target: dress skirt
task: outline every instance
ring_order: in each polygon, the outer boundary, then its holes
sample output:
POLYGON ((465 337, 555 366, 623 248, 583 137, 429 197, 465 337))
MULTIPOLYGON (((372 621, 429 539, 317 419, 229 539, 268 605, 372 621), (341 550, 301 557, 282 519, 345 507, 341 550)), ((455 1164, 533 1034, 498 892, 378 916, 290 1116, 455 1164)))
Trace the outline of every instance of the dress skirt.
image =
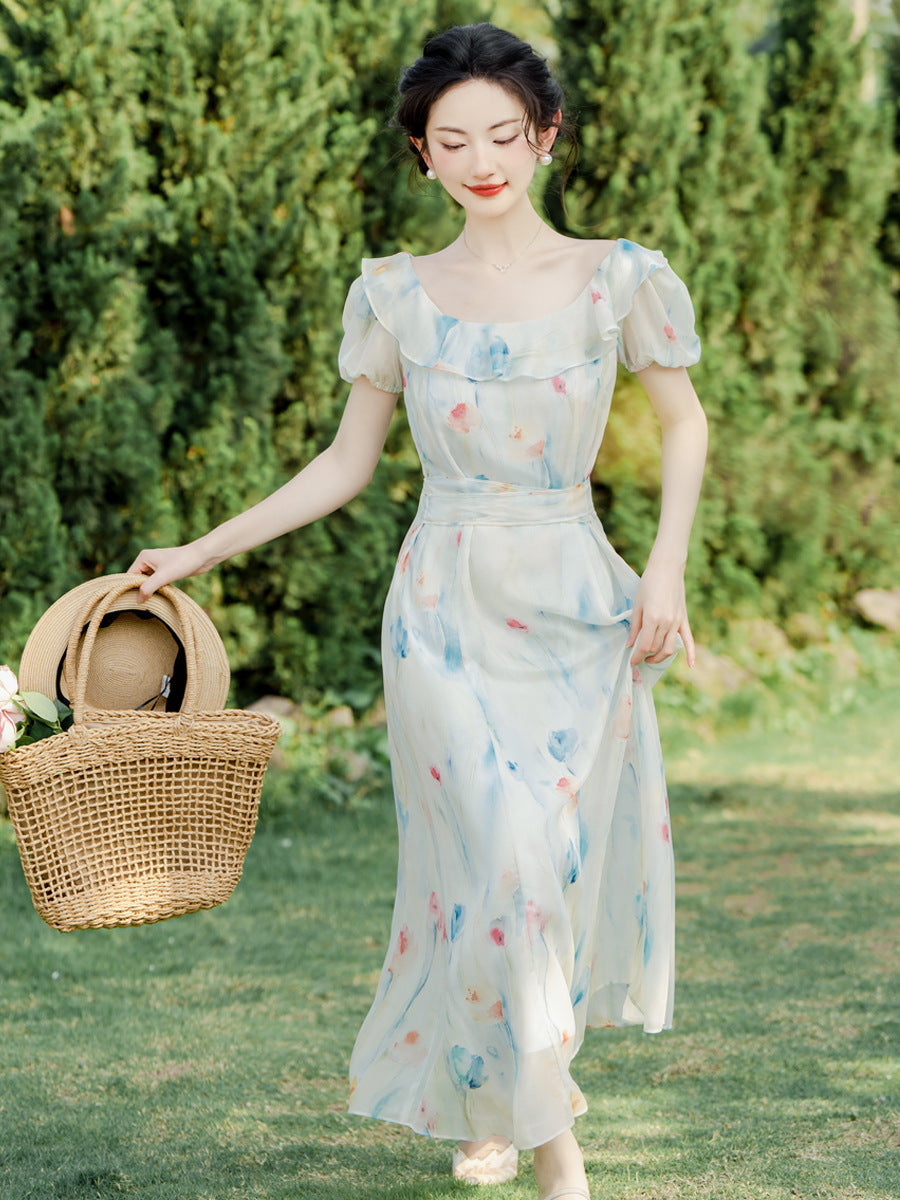
POLYGON ((390 945, 373 1003, 352 1053, 350 1111, 399 1122, 432 1136, 474 1140, 491 1135, 507 1136, 521 1149, 538 1145, 570 1126, 587 1105, 569 1070, 588 1026, 640 1023, 653 1032, 671 1024, 673 988, 674 873, 664 777, 650 688, 660 669, 630 667, 627 642, 636 575, 612 550, 591 507, 589 485, 547 492, 513 492, 426 481, 420 513, 403 546, 384 617, 385 686, 399 841, 399 870, 390 945))

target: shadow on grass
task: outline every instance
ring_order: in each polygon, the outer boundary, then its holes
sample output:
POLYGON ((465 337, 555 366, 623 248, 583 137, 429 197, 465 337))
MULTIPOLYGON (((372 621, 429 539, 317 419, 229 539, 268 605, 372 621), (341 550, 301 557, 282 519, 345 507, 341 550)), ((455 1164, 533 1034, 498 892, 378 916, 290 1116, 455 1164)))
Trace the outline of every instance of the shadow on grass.
MULTIPOLYGON (((396 871, 396 828, 388 798, 359 812, 319 813, 302 833, 261 828, 250 851, 243 882, 227 905, 214 911, 142 929, 58 934, 44 927, 33 911, 10 839, 0 842, 0 897, 5 927, 0 949, 0 1195, 5 1200, 87 1200, 139 1195, 145 1200, 424 1198, 473 1194, 450 1177, 450 1145, 346 1114, 346 1070, 353 1039, 371 999, 389 930, 396 871)), ((900 842, 900 794, 769 787, 736 779, 675 786, 670 795, 678 872, 678 976, 675 1029, 652 1039, 635 1030, 590 1031, 573 1068, 591 1109, 578 1123, 596 1200, 744 1200, 810 1198, 881 1200, 897 1193, 900 1114, 898 1103, 900 920, 895 903, 900 842)), ((534 1200, 527 1154, 519 1182, 478 1195, 534 1200)))

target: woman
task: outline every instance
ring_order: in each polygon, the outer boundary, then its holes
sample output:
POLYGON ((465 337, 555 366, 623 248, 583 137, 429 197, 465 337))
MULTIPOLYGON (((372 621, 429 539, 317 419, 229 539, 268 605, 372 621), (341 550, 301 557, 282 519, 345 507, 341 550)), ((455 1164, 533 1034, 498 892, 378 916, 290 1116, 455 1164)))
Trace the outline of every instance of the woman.
POLYGON ((562 95, 544 60, 513 35, 484 24, 452 29, 432 40, 403 77, 397 118, 422 171, 457 200, 465 217, 460 237, 434 255, 366 260, 345 305, 340 375, 353 384, 335 441, 278 492, 188 546, 141 552, 130 569, 146 575, 143 594, 317 519, 354 497, 372 477, 400 390, 426 475, 418 514, 400 552, 385 611, 382 654, 401 854, 393 926, 377 994, 352 1052, 350 1110, 458 1141, 453 1173, 476 1183, 515 1176, 518 1148, 531 1148, 542 1200, 588 1196, 583 1157, 570 1127, 587 1104, 568 1070, 588 1026, 639 1023, 654 1032, 671 1024, 673 967, 673 867, 663 775, 650 687, 681 641, 692 665, 694 649, 685 606, 683 575, 706 449, 706 421, 685 369, 700 356, 688 294, 661 254, 624 239, 587 241, 560 236, 535 213, 527 191, 539 163, 546 164, 562 124, 562 95), (662 504, 658 535, 641 581, 610 547, 591 505, 589 477, 608 411, 618 361, 636 371, 662 426, 662 504))

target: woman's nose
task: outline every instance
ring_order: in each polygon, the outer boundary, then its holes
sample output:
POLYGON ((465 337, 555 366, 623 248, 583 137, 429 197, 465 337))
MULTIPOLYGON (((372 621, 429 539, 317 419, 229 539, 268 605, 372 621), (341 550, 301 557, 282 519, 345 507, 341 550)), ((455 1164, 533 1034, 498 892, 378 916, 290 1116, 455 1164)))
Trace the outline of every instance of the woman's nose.
POLYGON ((472 170, 473 175, 479 178, 486 178, 494 173, 494 168, 493 157, 489 147, 477 145, 473 147, 472 170))

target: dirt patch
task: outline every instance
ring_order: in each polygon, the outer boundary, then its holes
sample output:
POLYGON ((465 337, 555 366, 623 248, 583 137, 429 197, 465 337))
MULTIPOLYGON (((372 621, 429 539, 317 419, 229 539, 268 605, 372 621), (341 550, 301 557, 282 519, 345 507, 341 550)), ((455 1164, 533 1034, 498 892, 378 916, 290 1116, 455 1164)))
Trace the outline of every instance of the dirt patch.
POLYGON ((770 915, 779 911, 780 906, 774 902, 769 894, 761 890, 756 890, 748 894, 727 896, 724 901, 724 908, 731 915, 748 919, 760 916, 770 915))
POLYGON ((660 1085, 675 1079, 716 1075, 722 1070, 728 1054, 722 1045, 698 1045, 690 1047, 662 1069, 652 1076, 652 1083, 660 1085))
POLYGON ((835 1140, 844 1146, 856 1148, 866 1148, 882 1150, 900 1150, 900 1116, 892 1114, 884 1117, 879 1116, 871 1119, 858 1119, 841 1123, 835 1131, 835 1140))
POLYGON ((803 946, 828 943, 829 939, 825 936, 820 928, 808 922, 800 922, 786 928, 779 937, 779 945, 789 951, 793 951, 803 946))

